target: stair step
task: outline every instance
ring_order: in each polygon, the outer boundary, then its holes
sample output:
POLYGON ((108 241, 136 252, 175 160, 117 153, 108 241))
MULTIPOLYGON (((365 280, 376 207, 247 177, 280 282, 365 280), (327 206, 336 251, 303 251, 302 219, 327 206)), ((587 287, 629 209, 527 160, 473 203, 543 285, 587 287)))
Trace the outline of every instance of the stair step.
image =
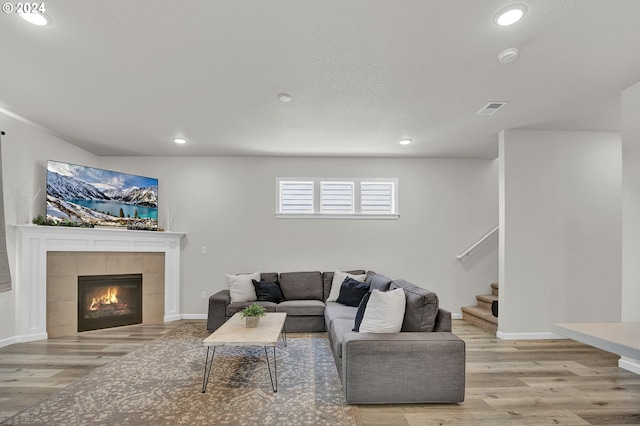
POLYGON ((488 311, 477 306, 470 307, 461 307, 462 312, 463 320, 475 325, 484 330, 494 335, 497 333, 498 322, 498 318, 493 316, 490 311, 488 311))
POLYGON ((493 302, 498 300, 498 296, 492 295, 487 295, 489 294, 485 295, 477 295, 476 298, 477 302, 477 306, 481 308, 486 310, 491 311, 491 307, 492 303, 493 302))
POLYGON ((493 316, 490 310, 489 311, 476 306, 469 307, 462 307, 462 312, 470 314, 483 319, 494 324, 498 325, 498 317, 493 316))
POLYGON ((499 284, 497 283, 492 283, 491 286, 492 291, 492 295, 498 296, 499 288, 499 284))

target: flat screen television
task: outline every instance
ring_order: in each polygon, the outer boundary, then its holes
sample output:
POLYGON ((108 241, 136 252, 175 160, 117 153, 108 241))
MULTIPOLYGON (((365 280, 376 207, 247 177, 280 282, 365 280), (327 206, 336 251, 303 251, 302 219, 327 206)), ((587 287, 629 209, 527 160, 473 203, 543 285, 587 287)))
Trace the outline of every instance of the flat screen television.
POLYGON ((47 164, 47 219, 54 222, 71 221, 94 226, 123 227, 130 229, 158 230, 158 179, 49 160, 47 164))

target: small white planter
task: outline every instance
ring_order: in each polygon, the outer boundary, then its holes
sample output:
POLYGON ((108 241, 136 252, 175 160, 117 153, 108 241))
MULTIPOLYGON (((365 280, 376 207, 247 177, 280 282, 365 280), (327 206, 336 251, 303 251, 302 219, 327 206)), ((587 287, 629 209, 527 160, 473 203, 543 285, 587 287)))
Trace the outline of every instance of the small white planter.
POLYGON ((258 326, 260 318, 259 316, 247 316, 249 317, 245 317, 246 322, 245 323, 246 327, 250 328, 254 328, 258 326))

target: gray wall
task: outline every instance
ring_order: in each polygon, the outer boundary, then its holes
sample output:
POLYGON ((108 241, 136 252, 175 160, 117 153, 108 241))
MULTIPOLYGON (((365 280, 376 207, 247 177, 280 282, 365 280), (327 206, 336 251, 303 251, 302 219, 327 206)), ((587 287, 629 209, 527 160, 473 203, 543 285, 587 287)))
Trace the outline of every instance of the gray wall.
POLYGON ((224 273, 265 271, 326 270, 362 268, 374 270, 396 278, 404 278, 438 293, 443 306, 458 314, 461 306, 475 304, 475 294, 488 292, 490 283, 497 279, 497 241, 475 254, 469 262, 461 263, 454 258, 497 224, 497 160, 403 159, 378 158, 220 157, 190 158, 112 158, 102 158, 103 167, 159 177, 160 205, 173 207, 172 230, 188 232, 183 251, 183 279, 182 312, 186 314, 206 313, 206 301, 200 297, 225 288, 224 273), (278 176, 359 177, 398 177, 400 220, 310 219, 275 219, 276 202, 275 183, 278 176), (200 254, 204 245, 208 253, 200 254))
MULTIPOLYGON (((0 114, 0 128, 7 131, 2 148, 2 167, 10 267, 15 279, 16 263, 16 231, 10 225, 29 223, 31 217, 45 212, 46 159, 52 159, 151 176, 159 178, 160 220, 162 226, 167 208, 172 208, 174 217, 171 230, 187 232, 182 249, 182 281, 181 312, 187 317, 205 317, 208 295, 226 287, 224 274, 258 270, 267 271, 324 270, 360 268, 372 269, 395 278, 404 278, 437 292, 443 306, 458 314, 461 306, 475 304, 475 295, 488 292, 490 283, 496 281, 498 272, 497 240, 492 241, 463 263, 454 258, 497 224, 498 189, 498 164, 496 160, 453 159, 239 157, 127 157, 97 157, 34 127, 0 114), (399 179, 400 220, 275 219, 275 180, 277 176, 394 177, 399 179), (31 214, 29 200, 39 188, 41 192, 31 214), (201 254, 202 246, 207 246, 207 254, 201 254)), ((15 334, 15 289, 0 294, 0 346, 10 343, 15 334)))
POLYGON ((622 142, 623 164, 623 212, 622 227, 623 233, 622 248, 622 320, 629 322, 640 322, 640 183, 640 82, 622 92, 622 142))
POLYGON ((594 322, 621 321, 621 227, 622 205, 621 142, 619 133, 543 131, 503 131, 500 136, 500 293, 501 301, 499 336, 509 338, 532 337, 549 337, 550 324, 556 322, 594 322))

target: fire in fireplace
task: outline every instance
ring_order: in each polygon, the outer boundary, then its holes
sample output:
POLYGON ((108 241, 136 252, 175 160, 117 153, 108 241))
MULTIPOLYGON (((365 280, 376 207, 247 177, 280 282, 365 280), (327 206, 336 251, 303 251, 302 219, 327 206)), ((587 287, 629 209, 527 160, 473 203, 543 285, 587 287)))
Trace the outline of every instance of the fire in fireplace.
POLYGON ((78 276, 78 332, 142 323, 142 274, 122 274, 118 275, 78 276))

